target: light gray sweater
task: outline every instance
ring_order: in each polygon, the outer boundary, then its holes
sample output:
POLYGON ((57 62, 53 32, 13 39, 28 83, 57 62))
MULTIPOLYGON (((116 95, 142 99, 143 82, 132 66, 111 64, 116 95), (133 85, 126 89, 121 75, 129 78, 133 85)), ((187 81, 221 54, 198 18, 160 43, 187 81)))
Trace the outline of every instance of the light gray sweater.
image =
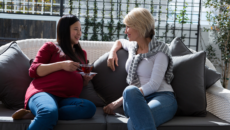
MULTIPOLYGON (((166 83, 165 77, 165 73, 167 69, 169 60, 168 61, 168 57, 164 54, 165 53, 159 52, 157 54, 148 58, 143 59, 139 64, 137 70, 137 74, 139 78, 142 90, 143 90, 144 96, 147 96, 155 92, 168 91, 174 92, 171 85, 166 83)), ((127 50, 129 52, 129 56, 126 62, 126 70, 128 73, 131 64, 132 58, 132 50, 134 46, 135 48, 136 42, 131 42, 125 39, 119 39, 120 43, 121 42, 123 49, 127 50)))

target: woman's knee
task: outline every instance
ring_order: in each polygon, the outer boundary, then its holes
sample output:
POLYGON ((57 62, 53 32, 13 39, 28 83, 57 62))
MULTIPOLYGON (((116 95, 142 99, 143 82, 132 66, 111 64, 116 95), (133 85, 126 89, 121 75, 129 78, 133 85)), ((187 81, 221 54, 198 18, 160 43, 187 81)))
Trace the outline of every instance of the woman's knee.
POLYGON ((96 111, 96 107, 95 104, 88 100, 84 100, 84 104, 85 108, 84 109, 87 116, 85 117, 87 118, 91 118, 95 115, 96 111))
POLYGON ((135 86, 131 86, 133 85, 126 87, 124 91, 123 92, 123 97, 125 98, 135 96, 138 94, 141 94, 140 90, 135 86))
POLYGON ((37 117, 40 118, 38 117, 45 119, 45 120, 54 121, 56 122, 58 119, 58 108, 56 107, 50 106, 48 105, 42 108, 39 108, 37 112, 37 117))

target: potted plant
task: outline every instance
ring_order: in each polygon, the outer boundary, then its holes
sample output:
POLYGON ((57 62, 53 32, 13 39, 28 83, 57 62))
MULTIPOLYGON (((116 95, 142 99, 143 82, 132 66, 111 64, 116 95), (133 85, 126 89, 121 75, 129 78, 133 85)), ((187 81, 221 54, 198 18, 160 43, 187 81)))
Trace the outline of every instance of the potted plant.
POLYGON ((205 0, 204 3, 205 7, 211 9, 211 11, 207 11, 207 15, 206 16, 211 26, 210 28, 204 28, 205 31, 210 32, 213 34, 213 42, 218 45, 219 48, 221 53, 220 66, 222 70, 222 84, 225 89, 226 87, 227 89, 229 80, 230 72, 230 17, 229 10, 230 12, 230 1, 228 0, 205 0))

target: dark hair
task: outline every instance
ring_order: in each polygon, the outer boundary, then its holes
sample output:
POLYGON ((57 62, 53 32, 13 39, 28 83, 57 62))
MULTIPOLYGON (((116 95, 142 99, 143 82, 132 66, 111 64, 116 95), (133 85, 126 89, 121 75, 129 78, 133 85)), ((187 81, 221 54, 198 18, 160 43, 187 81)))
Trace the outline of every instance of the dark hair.
POLYGON ((67 56, 73 60, 73 61, 78 62, 82 62, 86 63, 85 56, 83 51, 80 45, 80 43, 74 45, 75 53, 74 52, 71 45, 70 32, 70 26, 80 20, 74 15, 72 15, 68 14, 68 15, 61 16, 63 17, 59 20, 57 27, 57 40, 58 44, 61 48, 66 56, 67 56))

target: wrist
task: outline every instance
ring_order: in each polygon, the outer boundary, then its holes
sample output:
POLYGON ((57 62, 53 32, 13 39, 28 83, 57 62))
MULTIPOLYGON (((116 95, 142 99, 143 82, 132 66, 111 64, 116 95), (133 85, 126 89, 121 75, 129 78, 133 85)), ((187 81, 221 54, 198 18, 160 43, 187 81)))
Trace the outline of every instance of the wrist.
POLYGON ((139 88, 139 89, 143 96, 144 96, 144 92, 143 92, 142 88, 139 88))
POLYGON ((64 67, 64 62, 58 62, 59 66, 59 67, 60 70, 64 69, 63 65, 64 67))
POLYGON ((114 101, 113 104, 115 108, 119 108, 117 107, 121 106, 121 102, 119 101, 114 101))
POLYGON ((111 52, 112 54, 116 54, 117 50, 116 52, 116 49, 112 49, 111 52))

